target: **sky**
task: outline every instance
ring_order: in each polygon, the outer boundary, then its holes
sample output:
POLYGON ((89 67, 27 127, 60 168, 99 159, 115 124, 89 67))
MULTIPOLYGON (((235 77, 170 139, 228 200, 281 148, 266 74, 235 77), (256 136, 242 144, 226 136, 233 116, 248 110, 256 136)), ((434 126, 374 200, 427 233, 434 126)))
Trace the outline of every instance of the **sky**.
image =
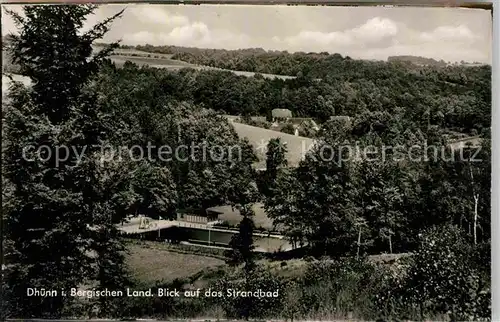
MULTIPOLYGON (((268 50, 277 50, 338 53, 355 58, 384 60, 393 55, 415 55, 455 62, 460 61, 491 63, 492 47, 492 21, 490 11, 477 9, 451 8, 369 7, 352 7, 314 6, 194 5, 132 4, 127 5, 107 4, 102 6, 87 20, 87 27, 100 21, 125 8, 123 16, 114 22, 110 31, 103 40, 107 42, 121 40, 122 44, 137 45, 173 45, 190 47, 235 49, 244 48, 262 48, 268 50)), ((2 34, 16 31, 12 21, 2 9, 2 34)), ((18 10, 19 6, 10 5, 9 9, 18 10)))

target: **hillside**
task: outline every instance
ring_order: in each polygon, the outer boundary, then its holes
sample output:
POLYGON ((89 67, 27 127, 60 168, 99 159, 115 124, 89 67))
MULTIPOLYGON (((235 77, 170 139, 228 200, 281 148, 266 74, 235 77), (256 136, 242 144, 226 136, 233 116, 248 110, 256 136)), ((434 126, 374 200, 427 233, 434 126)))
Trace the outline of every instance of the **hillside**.
MULTIPOLYGON (((226 72, 228 71, 240 76, 253 77, 257 74, 255 72, 235 70, 210 66, 202 64, 195 64, 181 60, 176 58, 174 53, 183 50, 188 50, 181 47, 177 48, 177 50, 167 50, 163 53, 152 50, 149 46, 137 46, 136 48, 130 47, 122 47, 115 50, 110 58, 118 66, 122 66, 127 60, 140 66, 147 65, 151 67, 172 70, 178 70, 184 68, 191 68, 196 70, 209 71, 217 71, 226 72)), ((262 77, 270 79, 278 78, 279 79, 293 79, 295 76, 291 76, 263 73, 259 73, 262 77)), ((101 44, 94 47, 97 52, 105 44, 101 44)))
POLYGON ((313 147, 314 141, 309 138, 303 137, 271 130, 261 128, 237 122, 231 122, 238 136, 242 138, 247 138, 254 148, 259 159, 259 162, 255 165, 256 169, 265 169, 266 165, 265 156, 267 144, 271 138, 280 138, 286 144, 288 152, 287 155, 287 161, 289 166, 296 167, 305 156, 308 151, 313 147))
POLYGON ((423 66, 427 66, 444 67, 448 65, 447 63, 442 60, 438 61, 434 59, 416 56, 411 56, 407 55, 409 56, 389 56, 387 60, 389 61, 387 62, 409 62, 416 65, 423 66))
MULTIPOLYGON (((307 53, 303 52, 288 53, 287 51, 281 51, 265 50, 261 48, 252 48, 233 50, 215 49, 192 48, 172 46, 155 46, 147 45, 145 46, 127 46, 128 49, 133 49, 156 54, 167 54, 172 55, 172 58, 195 64, 198 64, 225 69, 281 75, 298 76, 303 75, 307 75, 312 78, 321 79, 325 78, 327 74, 334 66, 328 66, 324 63, 337 63, 346 60, 354 60, 347 56, 344 57, 337 53, 332 54, 325 52, 317 53, 311 52, 307 53)), ((412 63, 414 68, 423 66, 444 67, 451 65, 444 61, 431 58, 407 55, 389 56, 388 62, 412 63)), ((462 67, 478 66, 485 65, 477 63, 461 62, 462 67)), ((377 60, 365 60, 376 65, 384 62, 377 60)))

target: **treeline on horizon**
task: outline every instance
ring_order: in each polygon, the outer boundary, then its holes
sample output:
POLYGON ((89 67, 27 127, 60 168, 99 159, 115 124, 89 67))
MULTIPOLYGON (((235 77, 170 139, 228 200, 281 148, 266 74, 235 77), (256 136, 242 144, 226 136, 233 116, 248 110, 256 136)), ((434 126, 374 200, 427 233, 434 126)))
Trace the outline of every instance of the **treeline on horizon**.
MULTIPOLYGON (((309 59, 308 63, 334 56, 338 58, 343 58, 347 60, 358 60, 338 53, 320 52, 289 52, 286 50, 266 50, 262 48, 249 48, 228 50, 226 49, 217 49, 175 46, 170 45, 166 46, 155 46, 147 44, 134 46, 128 45, 119 45, 123 49, 133 49, 146 52, 173 55, 172 58, 196 64, 228 69, 262 73, 277 74, 278 67, 272 63, 279 56, 290 56, 294 63, 300 63, 300 60, 309 59)), ((442 59, 438 60, 432 58, 409 55, 394 55, 387 58, 386 62, 395 62, 424 66, 440 67, 464 65, 471 63, 474 65, 487 65, 477 62, 467 62, 463 60, 459 62, 447 62, 442 59)), ((285 68, 285 73, 280 75, 298 76, 299 72, 303 73, 310 71, 307 69, 285 68)), ((386 60, 378 59, 364 61, 383 62, 386 60)), ((317 74, 310 75, 313 77, 323 73, 319 70, 315 70, 317 74)))

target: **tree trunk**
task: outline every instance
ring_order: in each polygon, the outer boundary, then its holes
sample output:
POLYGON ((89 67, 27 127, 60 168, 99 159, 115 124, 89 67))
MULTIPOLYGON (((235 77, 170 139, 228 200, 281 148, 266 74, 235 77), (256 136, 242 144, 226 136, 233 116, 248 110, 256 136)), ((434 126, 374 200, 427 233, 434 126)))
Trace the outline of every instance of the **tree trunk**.
POLYGON ((390 254, 392 254, 392 242, 391 235, 393 234, 389 234, 389 242, 390 254))
POLYGON ((472 194, 474 201, 474 208, 473 229, 473 235, 474 245, 478 244, 477 243, 477 229, 478 209, 479 195, 480 194, 476 193, 474 185, 475 185, 474 179, 474 175, 472 169, 472 168, 469 164, 469 168, 471 180, 472 194))
POLYGON ((478 211, 478 207, 479 195, 475 195, 474 198, 474 222, 473 227, 474 245, 478 244, 477 243, 477 227, 478 211))
POLYGON ((360 247, 361 239, 361 228, 360 226, 358 235, 357 248, 357 254, 356 258, 359 258, 360 247))

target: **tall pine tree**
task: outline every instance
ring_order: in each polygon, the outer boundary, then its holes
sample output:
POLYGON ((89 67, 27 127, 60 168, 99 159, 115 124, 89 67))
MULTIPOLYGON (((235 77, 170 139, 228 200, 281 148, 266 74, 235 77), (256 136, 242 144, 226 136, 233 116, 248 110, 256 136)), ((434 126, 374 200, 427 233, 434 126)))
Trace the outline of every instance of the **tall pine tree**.
POLYGON ((26 6, 21 14, 9 11, 20 32, 12 37, 12 61, 19 65, 22 74, 31 78, 32 86, 28 88, 16 83, 10 89, 10 102, 5 114, 5 130, 4 167, 6 180, 12 187, 5 220, 6 244, 6 297, 8 301, 7 317, 39 317, 54 318, 73 315, 70 304, 75 298, 62 294, 70 288, 80 288, 84 284, 116 287, 123 282, 115 277, 123 272, 123 257, 115 255, 122 249, 113 222, 117 220, 117 208, 132 203, 134 196, 127 187, 130 175, 116 172, 116 165, 99 163, 100 151, 98 145, 106 141, 107 135, 113 131, 113 123, 103 115, 97 103, 97 98, 91 88, 92 80, 104 59, 115 48, 115 44, 93 55, 92 43, 104 35, 121 12, 84 32, 82 28, 86 17, 94 12, 96 6, 84 5, 80 6, 26 6), (27 296, 28 288, 55 290, 57 297, 27 296))

